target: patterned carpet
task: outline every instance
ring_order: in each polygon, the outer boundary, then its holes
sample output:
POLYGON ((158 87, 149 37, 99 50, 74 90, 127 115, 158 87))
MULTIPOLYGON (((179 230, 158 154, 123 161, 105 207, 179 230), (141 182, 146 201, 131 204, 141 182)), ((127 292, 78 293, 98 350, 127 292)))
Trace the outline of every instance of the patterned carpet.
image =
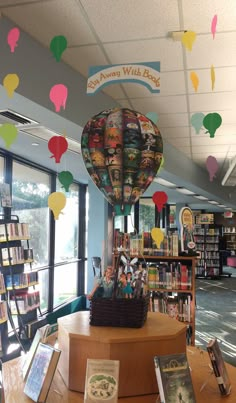
POLYGON ((196 279, 196 333, 195 342, 196 346, 205 350, 207 343, 212 339, 216 337, 220 345, 224 360, 232 365, 236 366, 236 268, 224 267, 223 272, 232 272, 232 277, 222 277, 218 280, 202 279, 196 279))

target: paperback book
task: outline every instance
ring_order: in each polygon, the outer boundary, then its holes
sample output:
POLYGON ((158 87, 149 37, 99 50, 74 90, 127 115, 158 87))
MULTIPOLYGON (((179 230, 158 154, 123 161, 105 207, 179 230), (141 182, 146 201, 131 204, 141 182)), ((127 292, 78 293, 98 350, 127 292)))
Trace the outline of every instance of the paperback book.
POLYGON ((86 377, 85 384, 85 388, 84 403, 93 403, 105 401, 111 403, 117 403, 118 399, 119 372, 119 361, 115 360, 107 360, 91 359, 87 359, 86 377))
POLYGON ((47 344, 39 343, 26 381, 24 389, 24 393, 35 402, 39 403, 43 403, 46 401, 50 388, 58 362, 60 355, 61 351, 47 344))
POLYGON ((207 348, 208 353, 211 361, 212 366, 217 382, 220 392, 223 396, 228 395, 230 394, 231 390, 231 384, 225 364, 222 355, 217 339, 213 339, 208 343, 207 348))
POLYGON ((193 387, 191 375, 188 363, 186 353, 180 353, 178 354, 167 355, 161 356, 155 356, 154 359, 155 369, 161 403, 174 403, 181 402, 196 403, 196 400, 193 387))

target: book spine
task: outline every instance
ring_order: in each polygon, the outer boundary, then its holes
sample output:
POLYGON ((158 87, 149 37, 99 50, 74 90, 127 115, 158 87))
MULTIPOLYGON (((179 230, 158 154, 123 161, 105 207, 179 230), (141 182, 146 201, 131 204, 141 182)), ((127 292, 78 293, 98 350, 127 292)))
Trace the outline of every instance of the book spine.
POLYGON ((227 393, 227 391, 224 385, 224 382, 222 377, 218 366, 217 363, 213 348, 209 346, 207 346, 207 351, 208 351, 212 366, 217 382, 219 389, 222 395, 226 395, 227 393))

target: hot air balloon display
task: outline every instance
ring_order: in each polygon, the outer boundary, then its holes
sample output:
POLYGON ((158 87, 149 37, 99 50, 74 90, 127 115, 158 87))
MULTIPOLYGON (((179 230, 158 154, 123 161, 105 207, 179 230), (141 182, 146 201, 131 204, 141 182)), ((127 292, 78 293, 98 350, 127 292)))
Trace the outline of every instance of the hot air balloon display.
POLYGON ((147 117, 139 113, 129 109, 123 108, 115 108, 101 112, 90 119, 85 126, 81 138, 81 147, 83 159, 87 170, 94 183, 102 192, 107 200, 114 208, 115 215, 129 215, 131 208, 152 182, 158 170, 162 160, 163 150, 163 144, 161 135, 156 125, 147 117))

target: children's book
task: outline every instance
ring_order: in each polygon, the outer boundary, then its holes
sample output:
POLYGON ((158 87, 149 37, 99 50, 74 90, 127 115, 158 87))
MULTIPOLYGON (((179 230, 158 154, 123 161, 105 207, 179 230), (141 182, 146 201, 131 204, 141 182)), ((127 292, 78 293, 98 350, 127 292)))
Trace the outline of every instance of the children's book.
POLYGON ((119 372, 119 361, 115 360, 107 360, 91 359, 87 359, 86 377, 85 384, 85 388, 84 403, 95 403, 105 401, 109 403, 117 403, 118 399, 119 372))
POLYGON ((222 355, 219 344, 218 345, 217 339, 213 339, 208 343, 207 348, 208 353, 211 361, 212 366, 220 391, 221 395, 226 395, 230 394, 231 390, 231 385, 228 374, 222 355))
POLYGON ((47 344, 39 343, 28 375, 24 389, 24 393, 35 402, 39 403, 43 403, 46 401, 50 388, 58 362, 60 355, 61 351, 47 344))
POLYGON ((181 403, 185 402, 192 403, 196 403, 196 400, 193 387, 191 375, 188 363, 186 354, 183 353, 169 355, 155 356, 154 359, 155 369, 157 380, 161 403, 181 403))

